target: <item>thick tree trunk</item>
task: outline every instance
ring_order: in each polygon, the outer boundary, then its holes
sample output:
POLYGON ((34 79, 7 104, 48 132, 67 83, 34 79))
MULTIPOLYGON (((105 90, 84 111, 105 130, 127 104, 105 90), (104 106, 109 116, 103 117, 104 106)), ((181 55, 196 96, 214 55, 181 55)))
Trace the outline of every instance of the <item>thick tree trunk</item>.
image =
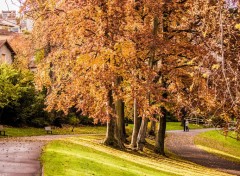
MULTIPOLYGON (((167 110, 163 107, 161 107, 161 110, 163 115, 159 120, 159 124, 156 139, 155 147, 154 151, 159 154, 164 155, 165 155, 164 148, 165 140, 164 142, 166 130, 166 120, 167 110)), ((169 20, 170 12, 168 8, 168 4, 169 2, 170 4, 171 0, 164 0, 163 3, 163 12, 162 25, 163 39, 167 41, 169 40, 168 30, 169 26, 169 20)), ((160 78, 162 85, 163 88, 167 89, 166 79, 165 81, 164 76, 165 75, 161 75, 160 78)), ((164 92, 162 95, 164 99, 167 99, 168 97, 167 92, 164 92)), ((163 58, 162 58, 158 61, 162 64, 159 65, 163 65, 163 58)), ((161 67, 160 69, 162 69, 161 67)))
MULTIPOLYGON (((104 144, 110 146, 118 148, 124 148, 124 146, 120 138, 119 131, 117 129, 117 124, 116 119, 112 114, 108 112, 108 116, 107 127, 106 137, 104 141, 104 144)), ((112 90, 111 89, 108 93, 107 100, 107 105, 113 109, 114 109, 113 100, 112 90)))
POLYGON ((111 146, 115 146, 117 144, 117 140, 115 138, 115 130, 114 132, 115 128, 115 122, 114 118, 110 115, 108 116, 110 116, 107 122, 107 128, 106 137, 104 143, 106 145, 111 146))
POLYGON ((165 140, 164 142, 165 138, 166 124, 166 118, 167 112, 165 108, 164 107, 160 108, 162 109, 163 116, 159 118, 159 124, 157 133, 156 138, 155 146, 154 150, 156 154, 157 153, 161 155, 165 155, 164 148, 165 140))
MULTIPOLYGON (((124 104, 123 100, 120 99, 115 102, 115 107, 117 118, 117 127, 116 129, 118 132, 119 137, 122 142, 126 142, 126 134, 125 127, 124 110, 124 104)), ((123 80, 121 76, 118 76, 116 79, 116 86, 119 86, 123 80)))
POLYGON ((124 112, 124 102, 121 100, 117 100, 115 104, 116 111, 117 117, 117 129, 115 130, 118 130, 120 139, 122 140, 120 141, 126 142, 126 134, 125 127, 124 112))
POLYGON ((142 118, 141 126, 140 127, 137 139, 137 150, 139 150, 143 151, 144 145, 146 142, 146 138, 145 140, 147 131, 148 123, 149 119, 145 117, 146 118, 142 118))
POLYGON ((134 125, 132 135, 131 143, 131 147, 133 150, 136 149, 137 145, 137 138, 139 131, 141 123, 141 120, 138 116, 137 105, 137 101, 135 97, 134 102, 134 125))
POLYGON ((156 121, 155 120, 151 120, 151 124, 150 129, 148 133, 149 135, 154 136, 155 136, 156 128, 156 121))

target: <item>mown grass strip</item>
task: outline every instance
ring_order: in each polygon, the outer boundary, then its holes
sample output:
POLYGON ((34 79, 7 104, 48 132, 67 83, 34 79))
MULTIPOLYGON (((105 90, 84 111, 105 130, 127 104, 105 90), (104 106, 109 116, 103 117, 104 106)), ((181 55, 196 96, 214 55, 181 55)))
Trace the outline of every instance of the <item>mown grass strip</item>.
POLYGON ((86 137, 72 138, 52 142, 48 144, 44 150, 42 157, 42 161, 44 168, 44 175, 48 176, 55 175, 73 176, 77 175, 86 176, 84 175, 112 176, 137 176, 141 175, 150 176, 158 176, 187 175, 202 176, 203 174, 207 176, 213 176, 217 175, 222 176, 229 175, 218 171, 210 169, 191 163, 167 158, 156 155, 149 155, 145 153, 128 151, 120 151, 103 145, 99 143, 102 139, 102 137, 95 137, 91 136, 91 138, 86 137))
MULTIPOLYGON (((240 163, 240 141, 237 141, 237 140, 230 137, 226 137, 219 132, 221 131, 213 130, 215 131, 210 131, 202 133, 195 137, 195 144, 200 148, 210 153, 212 153, 228 160, 240 163)), ((231 132, 230 136, 234 136, 234 133, 231 132)))

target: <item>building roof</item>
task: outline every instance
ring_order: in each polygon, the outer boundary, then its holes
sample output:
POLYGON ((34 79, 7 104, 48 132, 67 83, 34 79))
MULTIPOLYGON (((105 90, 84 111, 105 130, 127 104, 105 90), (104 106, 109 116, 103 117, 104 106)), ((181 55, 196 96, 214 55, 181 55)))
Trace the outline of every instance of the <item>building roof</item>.
POLYGON ((0 35, 3 35, 10 36, 14 34, 14 32, 9 31, 5 29, 0 29, 0 35))
POLYGON ((1 26, 14 27, 18 27, 20 26, 10 21, 5 20, 1 20, 0 18, 0 24, 1 26))
POLYGON ((15 51, 13 49, 7 40, 0 40, 0 48, 4 45, 6 45, 9 50, 10 50, 13 55, 16 55, 15 51))

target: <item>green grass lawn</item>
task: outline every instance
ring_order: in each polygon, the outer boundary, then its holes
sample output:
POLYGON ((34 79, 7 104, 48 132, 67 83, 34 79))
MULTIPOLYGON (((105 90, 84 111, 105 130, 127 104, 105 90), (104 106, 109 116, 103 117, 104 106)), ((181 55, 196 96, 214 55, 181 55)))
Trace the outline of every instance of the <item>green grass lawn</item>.
MULTIPOLYGON (((230 137, 226 137, 219 132, 221 131, 213 130, 215 131, 210 131, 202 133, 195 137, 195 144, 200 148, 206 150, 206 151, 217 155, 226 159, 240 163, 240 141, 237 141, 237 140, 230 137)), ((232 136, 237 135, 232 132, 231 131, 229 135, 232 136)))
POLYGON ((186 175, 203 176, 203 172, 205 176, 228 175, 221 172, 203 167, 192 163, 177 159, 172 159, 159 156, 159 155, 147 152, 133 152, 129 150, 121 151, 105 146, 101 144, 103 137, 97 136, 89 136, 85 137, 76 137, 62 140, 54 141, 48 144, 44 149, 41 159, 43 166, 45 176, 51 176, 55 175, 62 176, 74 176, 78 175, 85 176, 95 175, 100 176, 163 176, 186 175))
MULTIPOLYGON (((106 127, 102 126, 94 126, 96 127, 90 126, 85 126, 81 127, 78 127, 74 129, 74 132, 72 132, 72 128, 71 127, 65 128, 53 128, 53 135, 62 135, 81 134, 101 134, 105 133, 106 129, 106 127)), ((22 128, 7 127, 3 129, 6 131, 6 136, 0 136, 0 138, 6 137, 18 137, 29 136, 33 136, 46 135, 47 134, 44 128, 30 128, 32 127, 22 128)))
MULTIPOLYGON (((71 127, 59 128, 53 128, 53 135, 61 135, 80 134, 104 134, 106 131, 106 127, 104 126, 81 126, 83 127, 78 127, 74 128, 74 132, 72 132, 72 128, 71 127)), ((34 128, 30 127, 22 128, 9 127, 5 127, 6 135, 7 136, 0 136, 0 138, 9 137, 14 137, 33 136, 46 135, 46 130, 45 132, 44 128, 34 128)), ((181 130, 183 129, 181 125, 180 127, 180 122, 167 122, 167 130, 181 130)), ((126 128, 127 133, 130 134, 132 133, 133 125, 134 124, 129 124, 126 128)), ((202 128, 202 126, 199 126, 194 124, 190 124, 190 129, 195 129, 202 128)), ((149 122, 149 126, 150 128, 150 124, 149 122)))
MULTIPOLYGON (((183 127, 181 126, 181 122, 167 122, 167 130, 183 130, 183 127)), ((201 129, 204 127, 202 125, 190 124, 189 123, 189 127, 190 131, 192 129, 201 129)))
MULTIPOLYGON (((168 131, 171 130, 183 130, 183 127, 181 126, 181 122, 167 122, 166 130, 168 131)), ((203 127, 203 125, 189 124, 190 131, 192 129, 202 129, 203 127)), ((126 131, 129 132, 130 135, 132 133, 133 125, 133 124, 129 124, 126 128, 126 131)), ((148 125, 150 129, 150 121, 148 124, 148 125)))

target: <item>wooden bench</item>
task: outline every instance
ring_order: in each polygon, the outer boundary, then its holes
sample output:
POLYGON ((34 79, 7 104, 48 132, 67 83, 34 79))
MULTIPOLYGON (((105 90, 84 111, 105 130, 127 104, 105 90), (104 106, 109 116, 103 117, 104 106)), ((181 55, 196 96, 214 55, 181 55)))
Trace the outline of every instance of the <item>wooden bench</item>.
POLYGON ((46 126, 48 127, 45 127, 45 131, 48 133, 46 134, 51 133, 52 135, 52 130, 50 126, 46 126))
POLYGON ((5 131, 3 125, 0 125, 0 134, 1 136, 3 131, 3 136, 5 136, 5 131))

